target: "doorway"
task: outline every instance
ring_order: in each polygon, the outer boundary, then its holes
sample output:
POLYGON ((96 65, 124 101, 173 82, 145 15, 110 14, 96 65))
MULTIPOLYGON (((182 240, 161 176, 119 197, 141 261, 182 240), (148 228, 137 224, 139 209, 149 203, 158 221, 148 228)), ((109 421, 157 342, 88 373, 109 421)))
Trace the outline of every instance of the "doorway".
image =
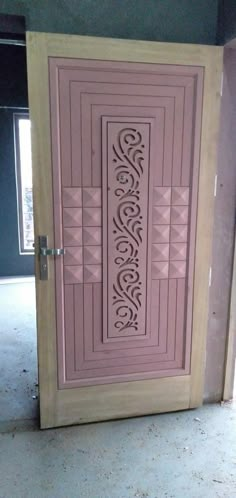
POLYGON ((36 337, 36 312, 35 293, 33 215, 31 159, 30 125, 28 109, 26 57, 25 43, 23 39, 9 39, 7 35, 0 34, 0 59, 2 68, 0 82, 0 216, 1 238, 0 263, 0 423, 37 418, 38 406, 37 354, 36 337))

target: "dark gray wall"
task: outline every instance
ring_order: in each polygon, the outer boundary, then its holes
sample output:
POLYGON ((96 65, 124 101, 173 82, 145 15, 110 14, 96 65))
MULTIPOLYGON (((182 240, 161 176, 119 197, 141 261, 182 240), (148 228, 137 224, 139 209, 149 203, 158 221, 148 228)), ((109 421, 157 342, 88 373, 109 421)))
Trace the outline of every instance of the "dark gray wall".
POLYGON ((236 37, 236 0, 219 0, 219 6, 218 27, 217 40, 219 44, 223 45, 231 40, 236 37))
POLYGON ((18 46, 0 45, 0 60, 1 64, 0 81, 0 106, 7 106, 26 107, 28 106, 27 83, 26 54, 26 48, 18 46))
MULTIPOLYGON (((34 272, 34 260, 33 256, 23 255, 19 255, 17 208, 16 188, 13 127, 13 115, 14 109, 0 109, 0 276, 32 275, 34 272)), ((0 62, 1 66, 0 87, 0 106, 28 107, 27 90, 26 55, 24 47, 13 47, 0 45, 0 62)))
POLYGON ((153 40, 176 42, 215 44, 217 20, 218 0, 82 0, 20 0, 1 0, 0 13, 22 15, 26 17, 26 29, 29 30, 87 35, 134 39, 153 40))

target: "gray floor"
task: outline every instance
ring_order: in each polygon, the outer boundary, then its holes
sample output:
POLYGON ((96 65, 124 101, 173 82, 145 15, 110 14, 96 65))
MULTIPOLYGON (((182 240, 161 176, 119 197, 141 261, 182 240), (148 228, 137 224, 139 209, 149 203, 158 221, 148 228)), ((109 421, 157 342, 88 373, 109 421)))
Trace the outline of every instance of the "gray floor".
POLYGON ((205 406, 199 410, 140 418, 39 432, 36 421, 37 411, 37 402, 32 398, 37 391, 35 314, 34 283, 17 284, 0 285, 0 498, 148 498, 236 498, 236 408, 233 404, 205 406))
POLYGON ((32 396, 37 395, 37 366, 36 343, 35 306, 35 297, 34 280, 28 282, 20 283, 0 284, 0 424, 6 421, 21 419, 29 419, 37 417, 37 400, 34 400, 32 396))
POLYGON ((29 430, 14 431, 0 435, 0 469, 1 475, 0 498, 136 498, 227 498, 236 497, 236 409, 231 405, 209 405, 198 410, 117 421, 47 431, 29 430))

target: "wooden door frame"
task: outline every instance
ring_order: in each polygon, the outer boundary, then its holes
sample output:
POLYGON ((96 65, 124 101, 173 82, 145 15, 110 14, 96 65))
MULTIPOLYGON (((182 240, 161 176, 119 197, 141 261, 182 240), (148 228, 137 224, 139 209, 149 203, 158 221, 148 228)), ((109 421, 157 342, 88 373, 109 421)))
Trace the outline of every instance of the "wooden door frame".
POLYGON ((234 253, 233 257, 232 274, 231 291, 229 311, 228 327, 228 331, 226 347, 225 358, 225 371, 223 391, 223 400, 226 401, 233 399, 234 379, 235 372, 236 344, 236 238, 235 236, 234 253))
POLYGON ((36 254, 38 253, 37 236, 47 234, 49 238, 49 245, 54 248, 53 219, 49 92, 48 57, 62 57, 177 65, 200 66, 204 68, 204 88, 202 122, 196 247, 191 365, 192 375, 114 384, 111 392, 109 385, 80 388, 78 400, 71 389, 58 390, 57 385, 56 350, 56 329, 54 271, 54 260, 49 261, 49 279, 46 283, 39 280, 39 265, 36 257, 36 289, 39 375, 41 423, 42 428, 108 418, 121 418, 125 416, 176 410, 198 406, 202 403, 203 395, 208 309, 208 278, 211 262, 214 195, 214 183, 216 166, 220 103, 220 94, 223 52, 223 48, 219 47, 124 40, 68 35, 28 32, 27 39, 28 82, 30 114, 32 126, 32 150, 34 197, 36 254), (109 417, 105 413, 106 402, 109 403, 109 417))

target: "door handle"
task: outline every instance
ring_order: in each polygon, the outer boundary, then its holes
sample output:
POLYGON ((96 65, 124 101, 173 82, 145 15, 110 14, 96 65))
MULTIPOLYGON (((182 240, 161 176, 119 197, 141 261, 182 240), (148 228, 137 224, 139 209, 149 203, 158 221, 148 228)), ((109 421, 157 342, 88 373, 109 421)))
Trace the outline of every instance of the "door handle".
POLYGON ((40 280, 48 280, 48 262, 47 257, 50 256, 60 256, 65 254, 65 249, 63 248, 48 248, 48 237, 45 235, 41 236, 39 236, 39 260, 40 276, 40 280))
POLYGON ((60 249, 54 248, 50 249, 45 247, 41 247, 40 250, 40 255, 45 256, 51 256, 49 255, 55 256, 64 255, 65 253, 65 249, 61 248, 60 249))

